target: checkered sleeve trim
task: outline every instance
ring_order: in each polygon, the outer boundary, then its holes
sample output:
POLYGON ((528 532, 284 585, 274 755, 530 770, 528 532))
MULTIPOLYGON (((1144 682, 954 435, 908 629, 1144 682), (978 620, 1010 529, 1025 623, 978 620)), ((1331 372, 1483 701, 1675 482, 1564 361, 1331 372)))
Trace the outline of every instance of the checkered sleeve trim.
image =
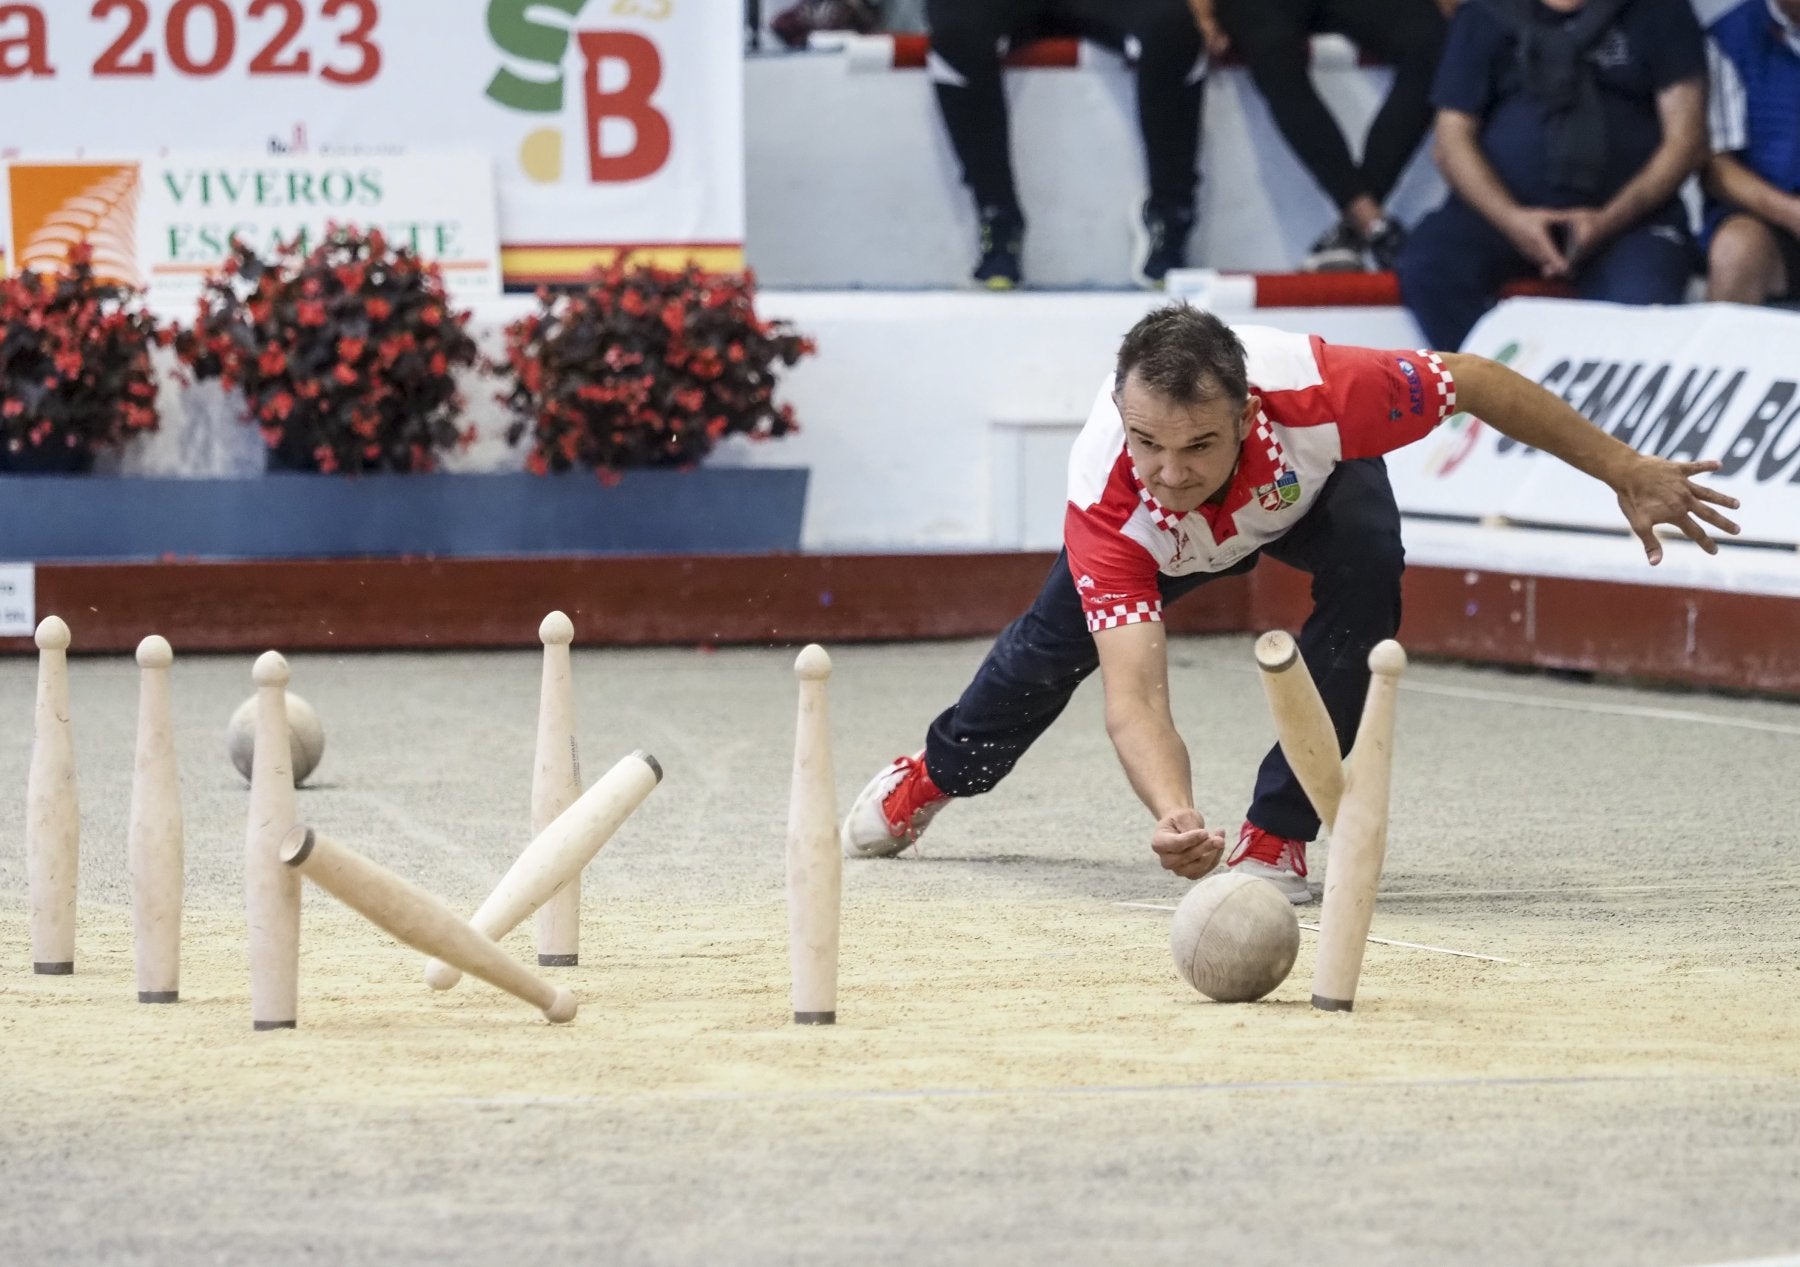
POLYGON ((1162 605, 1160 600, 1118 604, 1114 607, 1086 612, 1086 621, 1090 633, 1122 626, 1147 622, 1160 622, 1162 618, 1162 605))
POLYGON ((1435 421, 1440 422, 1457 412, 1456 402, 1457 396, 1455 381, 1439 355, 1434 351, 1422 349, 1418 352, 1424 359, 1435 377, 1438 406, 1435 421))

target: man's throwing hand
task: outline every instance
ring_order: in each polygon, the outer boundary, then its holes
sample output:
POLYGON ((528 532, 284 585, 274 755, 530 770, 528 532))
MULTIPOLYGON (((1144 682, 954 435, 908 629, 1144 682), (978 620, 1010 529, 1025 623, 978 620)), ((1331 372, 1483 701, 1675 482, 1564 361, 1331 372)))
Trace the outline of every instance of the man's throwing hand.
POLYGON ((1713 507, 1739 508, 1738 499, 1693 481, 1692 476, 1721 469, 1718 461, 1674 462, 1645 455, 1635 462, 1617 489, 1618 504, 1631 527, 1643 544, 1649 564, 1659 564, 1664 553, 1653 527, 1658 524, 1671 524, 1711 555, 1717 553, 1717 544, 1695 518, 1725 533, 1736 535, 1740 527, 1713 507))
POLYGON ((1158 821, 1152 840, 1152 847, 1163 868, 1192 881, 1205 876, 1217 865, 1225 847, 1225 837, 1222 831, 1207 829, 1201 815, 1191 807, 1171 811, 1158 821))

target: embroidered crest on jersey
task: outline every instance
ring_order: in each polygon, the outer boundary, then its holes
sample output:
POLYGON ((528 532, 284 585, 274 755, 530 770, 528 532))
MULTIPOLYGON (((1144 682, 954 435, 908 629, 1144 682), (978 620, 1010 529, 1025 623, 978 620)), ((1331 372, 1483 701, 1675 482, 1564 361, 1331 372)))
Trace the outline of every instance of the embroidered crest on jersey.
POLYGON ((1255 487, 1251 492, 1261 508, 1270 511, 1278 511, 1294 505, 1300 500, 1302 491, 1298 474, 1290 469, 1279 474, 1275 481, 1255 487))

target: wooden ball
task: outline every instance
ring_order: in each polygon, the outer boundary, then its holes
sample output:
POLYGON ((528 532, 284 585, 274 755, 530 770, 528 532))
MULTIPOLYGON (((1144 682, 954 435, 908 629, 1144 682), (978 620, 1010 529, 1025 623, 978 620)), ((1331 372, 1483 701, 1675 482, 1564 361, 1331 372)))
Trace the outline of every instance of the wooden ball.
POLYGON ((1272 883, 1254 876, 1228 873, 1198 881, 1181 901, 1174 916, 1170 945, 1180 976, 1201 993, 1219 1002, 1248 1002, 1263 997, 1287 979, 1297 956, 1300 929, 1290 902, 1272 883))
MULTIPOLYGON (((312 706, 301 697, 290 691, 286 695, 286 708, 289 733, 291 766, 296 787, 304 782, 317 767, 322 757, 325 743, 321 721, 312 706)), ((254 751, 257 702, 253 695, 239 706, 229 721, 227 736, 228 749, 233 765, 246 780, 250 779, 254 751)))

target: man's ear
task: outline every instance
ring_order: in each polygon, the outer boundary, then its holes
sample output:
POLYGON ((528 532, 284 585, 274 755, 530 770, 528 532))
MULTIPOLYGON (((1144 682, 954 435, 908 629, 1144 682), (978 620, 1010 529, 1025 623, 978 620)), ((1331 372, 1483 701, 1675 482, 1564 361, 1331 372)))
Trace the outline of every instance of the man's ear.
POLYGON ((1253 393, 1247 397, 1240 421, 1240 441, 1249 434, 1261 410, 1261 402, 1260 397, 1253 393))

